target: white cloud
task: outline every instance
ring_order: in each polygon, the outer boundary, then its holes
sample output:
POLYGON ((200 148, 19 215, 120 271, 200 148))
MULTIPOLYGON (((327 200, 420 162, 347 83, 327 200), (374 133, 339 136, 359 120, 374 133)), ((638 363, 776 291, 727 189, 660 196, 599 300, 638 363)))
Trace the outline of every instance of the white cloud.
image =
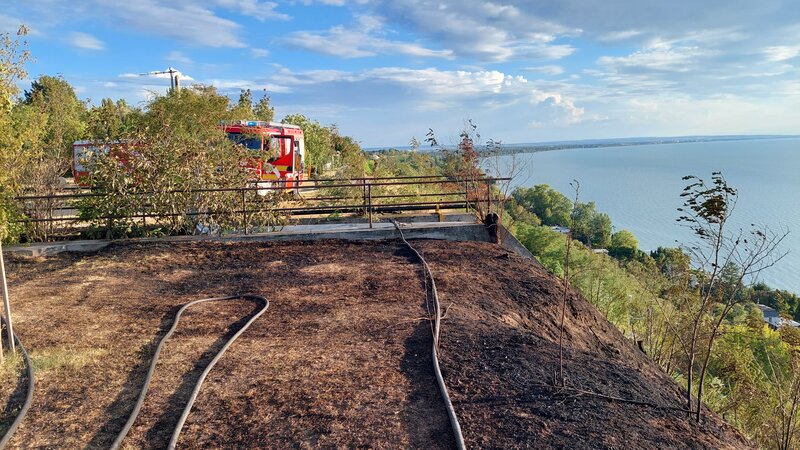
MULTIPOLYGON (((82 26, 99 24, 169 42, 153 55, 190 70, 203 83, 212 83, 233 95, 239 88, 270 89, 277 105, 293 104, 302 111, 320 111, 321 119, 350 125, 376 135, 393 131, 401 117, 415 123, 445 121, 438 117, 482 116, 481 124, 507 122, 505 140, 522 139, 518 130, 533 124, 541 134, 551 127, 569 126, 571 137, 593 132, 608 135, 648 132, 686 134, 702 125, 713 132, 726 128, 772 129, 767 117, 787 130, 796 128, 796 107, 800 94, 800 9, 790 0, 674 0, 670 2, 631 0, 585 1, 475 0, 142 0, 123 2, 102 0, 27 0, 6 2, 0 17, 0 27, 14 32, 21 18, 35 24, 42 34, 31 42, 43 46, 48 39, 69 39, 71 30, 90 31, 102 40, 106 37, 82 26), (326 65, 310 58, 284 58, 286 45, 344 58, 381 57, 326 65), (270 54, 291 66, 341 70, 293 70, 278 68, 273 75, 256 74, 270 54), (279 34, 273 24, 256 22, 288 19, 287 11, 297 16, 297 25, 279 34), (208 52, 196 47, 242 48, 233 52, 208 52), (171 48, 181 48, 196 60, 190 67, 182 52, 167 54, 171 48), (313 5, 319 15, 306 17, 301 5, 313 5), (317 28, 301 28, 312 22, 317 28), (735 107, 748 114, 733 113, 735 107), (215 64, 205 64, 213 56, 215 64)), ((119 86, 93 86, 119 93, 151 89, 161 92, 169 86, 169 79, 131 75, 109 81, 119 86)), ((143 61, 142 69, 159 67, 159 63, 143 61)))
POLYGON ((524 2, 487 2, 480 0, 389 0, 379 3, 376 7, 389 21, 411 29, 446 48, 452 49, 457 56, 464 56, 482 61, 504 61, 514 59, 559 59, 571 54, 575 50, 571 45, 555 42, 561 37, 580 34, 580 30, 562 26, 547 19, 530 13, 531 4, 524 2))
POLYGON ((292 18, 289 15, 275 11, 279 4, 271 1, 261 2, 254 0, 214 0, 214 3, 229 10, 237 12, 241 14, 253 17, 261 21, 272 19, 277 20, 288 20, 292 18))
POLYGON ((142 34, 159 36, 177 40, 195 45, 220 48, 229 47, 245 47, 239 36, 240 26, 234 21, 220 17, 213 10, 209 9, 207 2, 198 0, 178 0, 167 2, 156 0, 111 1, 101 0, 75 0, 68 2, 54 2, 50 0, 27 0, 16 5, 11 5, 11 9, 22 16, 33 14, 29 21, 34 21, 41 28, 52 28, 67 24, 78 24, 82 22, 112 24, 116 28, 132 30, 142 34))
POLYGON ((106 47, 103 42, 91 35, 86 33, 80 32, 73 32, 69 37, 68 42, 73 46, 77 48, 97 51, 102 50, 106 47))
POLYGON ((599 35, 598 40, 602 42, 613 42, 626 40, 642 35, 642 31, 636 30, 623 30, 619 31, 614 31, 599 35))
MULTIPOLYGON (((347 4, 347 0, 296 0, 300 3, 304 5, 311 5, 316 3, 333 6, 343 6, 347 4)), ((352 3, 363 4, 368 2, 368 0, 357 0, 352 3)))
POLYGON ((532 102, 536 105, 541 105, 550 110, 551 114, 548 121, 543 121, 539 118, 532 123, 537 128, 551 124, 561 126, 565 126, 577 123, 582 121, 585 113, 584 108, 576 107, 573 101, 565 98, 561 94, 538 91, 532 92, 532 102))
POLYGON ((245 47, 237 35, 239 25, 230 20, 219 17, 213 11, 192 2, 175 2, 166 4, 152 0, 139 0, 132 1, 109 3, 104 2, 106 13, 123 23, 139 31, 177 39, 194 44, 211 47, 245 47))
MULTIPOLYGON (((118 75, 117 77, 126 81, 141 84, 151 82, 148 80, 157 79, 170 79, 169 69, 161 71, 154 71, 147 73, 123 73, 118 75)), ((178 76, 181 82, 188 81, 196 81, 193 77, 185 74, 178 70, 173 69, 175 74, 178 76)))
POLYGON ((576 0, 542 1, 520 0, 384 0, 369 4, 368 10, 385 18, 387 24, 401 27, 441 47, 452 49, 457 57, 469 57, 483 62, 533 59, 554 60, 570 56, 577 44, 574 38, 580 35, 582 43, 594 41, 604 45, 638 45, 646 48, 654 40, 669 42, 675 39, 691 39, 697 47, 744 58, 769 46, 775 47, 771 58, 785 57, 787 48, 779 48, 775 41, 792 42, 799 40, 800 9, 789 0, 706 0, 700 5, 694 0, 675 0, 668 3, 636 0, 614 0, 596 1, 576 0))
POLYGON ((432 50, 415 43, 388 40, 371 34, 380 29, 380 24, 371 16, 362 16, 361 20, 368 24, 363 27, 355 27, 335 26, 324 32, 315 32, 303 31, 293 33, 283 40, 289 45, 319 53, 346 58, 352 58, 367 57, 382 54, 397 54, 416 57, 453 58, 453 52, 449 50, 432 50))
POLYGON ((243 89, 248 89, 255 91, 265 90, 269 92, 278 93, 287 93, 291 92, 291 88, 275 84, 241 79, 237 80, 233 79, 213 79, 209 80, 205 80, 203 84, 211 85, 222 91, 233 91, 238 92, 243 89))
POLYGON ((21 25, 25 24, 29 35, 35 36, 40 34, 38 30, 25 23, 20 19, 16 17, 0 14, 0 32, 4 33, 8 33, 15 34, 19 30, 21 25))
POLYGON ((513 77, 498 71, 479 71, 475 72, 463 71, 443 71, 435 68, 421 69, 413 69, 394 67, 372 69, 364 72, 362 76, 367 79, 376 79, 390 81, 412 87, 429 95, 446 96, 470 96, 476 94, 499 94, 506 90, 511 90, 528 81, 521 77, 513 77))
POLYGON ((179 51, 172 51, 164 58, 169 61, 186 64, 191 64, 193 61, 186 55, 179 51))
POLYGON ((300 72, 294 72, 288 69, 280 67, 271 78, 278 83, 292 85, 311 85, 339 81, 356 81, 356 76, 347 72, 335 70, 316 70, 300 72))
POLYGON ((252 57, 255 58, 263 58, 269 56, 270 53, 269 50, 261 48, 251 48, 250 51, 252 57))
POLYGON ((616 69, 622 68, 663 71, 684 72, 689 71, 701 56, 705 56, 709 53, 697 46, 689 46, 675 47, 669 42, 656 41, 650 46, 637 51, 627 56, 615 57, 604 56, 598 59, 598 64, 616 69))
POLYGON ((435 68, 415 69, 400 67, 380 67, 357 72, 335 71, 319 71, 293 72, 282 67, 270 80, 276 84, 292 87, 292 98, 307 98, 315 102, 326 102, 356 108, 376 107, 375 99, 380 99, 379 104, 391 105, 391 108, 404 107, 423 112, 451 110, 457 114, 473 109, 485 111, 506 109, 512 106, 523 108, 521 113, 529 115, 544 123, 556 126, 563 126, 579 122, 584 119, 584 109, 576 106, 573 100, 560 93, 543 89, 521 76, 510 75, 499 71, 448 71, 435 68))
POLYGON ((360 30, 365 32, 376 31, 381 31, 385 24, 385 20, 382 16, 364 14, 356 15, 356 19, 358 26, 360 30))
MULTIPOLYGON (((596 60, 596 68, 583 69, 583 73, 595 79, 599 86, 598 93, 608 98, 627 99, 669 93, 673 95, 686 95, 696 98, 706 98, 712 95, 738 95, 767 103, 769 98, 776 98, 774 85, 795 76, 800 75, 800 70, 786 62, 800 54, 800 46, 764 46, 753 42, 761 39, 752 38, 740 28, 731 27, 692 31, 680 36, 647 39, 642 47, 627 55, 602 56, 596 60)), ((791 32, 780 39, 784 41, 792 36, 791 32)), ((800 37, 800 32, 793 34, 800 37)))
POLYGON ((772 62, 785 61, 797 57, 800 53, 800 45, 790 46, 780 45, 782 46, 770 46, 765 48, 764 52, 767 60, 772 62))
POLYGON ((523 71, 537 73, 554 76, 556 75, 560 75, 564 73, 564 68, 560 66, 556 65, 546 65, 542 66, 528 67, 522 69, 523 71))
POLYGON ((791 102, 780 101, 776 104, 770 104, 736 95, 712 95, 705 98, 683 95, 656 95, 632 99, 627 104, 629 115, 626 119, 633 127, 640 124, 659 130, 663 134, 736 134, 782 132, 792 126, 793 117, 786 112, 791 110, 791 102))

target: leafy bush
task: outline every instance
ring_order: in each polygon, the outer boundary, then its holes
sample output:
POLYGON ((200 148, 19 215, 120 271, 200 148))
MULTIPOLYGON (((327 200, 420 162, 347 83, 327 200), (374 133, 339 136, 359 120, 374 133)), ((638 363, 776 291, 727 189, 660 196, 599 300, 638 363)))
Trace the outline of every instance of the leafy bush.
MULTIPOLYGON (((228 140, 218 123, 230 114, 228 99, 209 87, 176 91, 152 101, 139 129, 127 136, 123 143, 110 143, 110 151, 91 163, 91 182, 93 191, 101 195, 86 198, 81 205, 81 217, 91 222, 94 230, 107 230, 108 238, 149 233, 180 234, 203 233, 241 228, 246 225, 242 207, 242 193, 228 190, 197 192, 198 190, 247 186, 250 178, 244 161, 255 156, 246 149, 228 140), (146 219, 143 215, 158 215, 160 218, 146 219)), ((276 191, 263 197, 251 190, 243 195, 248 207, 247 226, 281 225, 284 219, 273 211, 284 194, 276 191)))

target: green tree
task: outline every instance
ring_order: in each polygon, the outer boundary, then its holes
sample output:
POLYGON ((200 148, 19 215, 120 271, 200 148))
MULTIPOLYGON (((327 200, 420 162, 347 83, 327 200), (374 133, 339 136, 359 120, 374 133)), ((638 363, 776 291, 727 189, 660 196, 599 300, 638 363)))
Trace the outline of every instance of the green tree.
MULTIPOLYGON (((609 246, 608 247, 609 255, 617 259, 624 261, 628 261, 638 256, 639 256, 638 243, 636 237, 629 230, 621 230, 612 234, 609 246)), ((645 257, 648 255, 641 255, 645 257)))
POLYGON ((255 119, 255 115, 253 107, 252 97, 252 93, 250 89, 241 89, 238 101, 236 105, 234 105, 231 111, 231 115, 241 120, 251 120, 255 119))
POLYGON ((30 56, 25 38, 28 32, 26 26, 21 26, 17 32, 16 37, 12 37, 12 33, 0 33, 0 110, 5 111, 9 110, 13 102, 13 97, 19 92, 15 82, 26 77, 25 63, 29 60, 30 56))
POLYGON ((11 225, 11 221, 19 217, 21 213, 12 198, 21 190, 24 178, 23 169, 26 165, 24 160, 26 156, 20 134, 37 134, 41 128, 33 126, 36 122, 21 122, 19 116, 13 112, 13 98, 18 93, 17 81, 26 78, 25 63, 30 58, 25 39, 28 30, 21 26, 15 37, 8 33, 0 33, 0 239, 15 240, 21 231, 21 227, 11 225))
POLYGON ((756 283, 749 292, 749 294, 753 302, 763 304, 771 307, 775 309, 785 316, 793 318, 800 317, 800 297, 792 292, 782 290, 772 289, 764 283, 756 283))
MULTIPOLYGON (((220 120, 230 119, 236 113, 228 98, 209 86, 192 86, 155 98, 147 105, 145 114, 135 130, 127 134, 127 140, 133 143, 133 150, 122 143, 96 161, 92 176, 93 189, 108 195, 87 198, 82 208, 82 216, 93 223, 97 229, 111 229, 111 237, 134 235, 148 232, 137 219, 143 212, 159 214, 161 218, 155 220, 157 229, 170 234, 181 234, 230 229, 244 226, 242 215, 237 213, 241 208, 241 195, 237 192, 196 193, 191 190, 213 187, 245 186, 250 178, 243 163, 250 155, 247 150, 227 139, 219 124, 220 120), (110 223, 105 219, 110 216, 119 217, 110 223)), ((248 194, 248 225, 268 226, 282 222, 282 218, 271 211, 282 193, 261 197, 252 192, 248 194)))
POLYGON ((258 101, 254 106, 253 109, 256 119, 265 121, 269 122, 274 120, 274 109, 271 105, 271 100, 269 96, 265 93, 258 101))
POLYGON ((322 173, 326 164, 334 164, 335 151, 334 146, 334 139, 330 129, 322 126, 319 122, 311 120, 305 116, 300 114, 292 114, 284 117, 282 122, 300 126, 304 133, 307 166, 310 164, 312 170, 316 173, 322 173))
POLYGON ((97 140, 119 140, 127 133, 134 129, 142 113, 138 110, 132 108, 122 99, 115 101, 110 98, 101 99, 100 105, 92 107, 88 113, 87 133, 89 138, 97 140))
POLYGON ((688 273, 690 268, 690 256, 681 249, 677 248, 658 247, 655 251, 652 251, 650 255, 655 261, 661 273, 671 279, 676 278, 688 273))
POLYGON ((241 89, 237 104, 232 107, 231 113, 232 119, 245 120, 259 120, 269 122, 273 121, 274 117, 274 109, 270 104, 270 98, 265 91, 261 98, 254 104, 252 91, 249 89, 241 89))
MULTIPOLYGON (((62 78, 44 76, 34 81, 30 91, 26 91, 22 102, 14 102, 12 96, 17 93, 16 81, 25 75, 24 65, 28 57, 24 36, 27 31, 23 26, 17 34, 16 40, 7 34, 0 35, 0 91, 2 98, 0 109, 0 237, 16 239, 25 231, 21 225, 10 226, 10 220, 21 218, 25 215, 41 218, 51 213, 60 203, 55 200, 36 200, 22 205, 15 202, 13 198, 25 189, 36 195, 49 195, 57 193, 62 184, 62 177, 69 167, 72 142, 83 135, 85 128, 85 105, 78 100, 72 87, 62 78)), ((36 238, 46 239, 52 228, 50 223, 34 222, 28 231, 36 238)))
POLYGON ((638 249, 638 242, 635 236, 630 231, 626 230, 621 230, 611 235, 611 242, 610 247, 615 248, 638 249))
POLYGON ((340 162, 338 176, 345 178, 358 178, 367 176, 368 168, 367 163, 367 159, 359 144, 352 137, 341 135, 335 125, 331 125, 329 128, 331 135, 335 154, 340 162))
POLYGON ((44 75, 33 81, 30 89, 24 92, 23 104, 33 107, 45 114, 47 121, 44 127, 46 131, 43 144, 49 157, 54 155, 48 154, 52 151, 57 152, 70 157, 73 142, 84 137, 86 132, 86 121, 87 111, 86 104, 77 98, 74 88, 64 78, 44 75))
POLYGON ((609 246, 611 238, 611 219, 607 214, 596 211, 595 202, 578 203, 574 211, 574 219, 572 227, 572 232, 574 237, 588 246, 592 248, 605 248, 609 246))
POLYGON ((541 225, 541 220, 536 215, 517 203, 512 197, 511 201, 506 203, 505 208, 506 212, 510 218, 512 223, 521 223, 529 225, 541 225))
POLYGON ((695 240, 686 247, 697 268, 694 272, 700 288, 698 303, 690 310, 691 325, 686 345, 687 405, 689 411, 693 409, 692 396, 693 376, 698 371, 697 396, 697 405, 694 411, 696 420, 700 422, 705 381, 715 344, 723 324, 732 308, 745 298, 742 294, 748 283, 764 269, 774 264, 782 257, 776 250, 787 234, 776 234, 752 225, 750 230, 730 230, 728 223, 739 193, 730 186, 720 172, 713 172, 710 184, 695 176, 683 177, 690 183, 683 191, 684 204, 678 210, 681 214, 677 220, 693 233, 695 240), (721 308, 716 314, 712 314, 713 307, 721 303, 721 308))
POLYGON ((546 227, 531 225, 520 222, 515 225, 515 235, 523 245, 537 257, 537 258, 546 268, 559 277, 563 275, 564 271, 565 247, 563 235, 546 227))
POLYGON ((800 329, 790 326, 784 326, 779 329, 781 340, 792 346, 796 348, 800 348, 800 329))
MULTIPOLYGON (((42 76, 32 82, 30 90, 25 90, 23 100, 16 108, 31 111, 20 115, 31 117, 38 115, 42 121, 38 124, 43 132, 38 142, 31 141, 26 151, 28 155, 28 163, 25 170, 28 191, 38 196, 51 196, 59 193, 65 184, 64 176, 70 173, 73 141, 85 138, 87 113, 86 104, 78 99, 73 87, 61 77, 42 76)), ((41 219, 52 217, 54 211, 63 205, 63 201, 55 199, 39 199, 27 204, 26 213, 34 219, 41 219)), ((48 240, 55 230, 55 222, 32 222, 28 232, 34 240, 48 240)))
POLYGON ((512 197, 519 205, 535 215, 540 219, 542 224, 550 226, 562 226, 566 227, 570 225, 570 216, 572 212, 572 202, 565 196, 548 185, 542 184, 532 188, 518 187, 512 193, 512 197))
POLYGON ((190 87, 172 91, 166 95, 154 98, 147 106, 147 111, 142 120, 144 128, 149 130, 154 134, 166 127, 171 127, 170 136, 180 136, 196 138, 200 142, 209 142, 218 139, 221 134, 219 123, 223 120, 232 120, 237 118, 231 107, 229 98, 221 94, 212 86, 195 85, 190 87))

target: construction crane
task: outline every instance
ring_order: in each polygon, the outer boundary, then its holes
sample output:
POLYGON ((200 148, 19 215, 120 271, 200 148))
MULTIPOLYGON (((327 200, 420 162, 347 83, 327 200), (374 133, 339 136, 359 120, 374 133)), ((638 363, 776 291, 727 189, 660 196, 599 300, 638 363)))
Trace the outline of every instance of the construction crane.
POLYGON ((148 75, 154 75, 169 74, 170 76, 171 87, 169 88, 172 90, 179 90, 180 86, 179 75, 182 73, 176 69, 170 66, 167 70, 161 71, 154 71, 138 74, 143 76, 148 75))

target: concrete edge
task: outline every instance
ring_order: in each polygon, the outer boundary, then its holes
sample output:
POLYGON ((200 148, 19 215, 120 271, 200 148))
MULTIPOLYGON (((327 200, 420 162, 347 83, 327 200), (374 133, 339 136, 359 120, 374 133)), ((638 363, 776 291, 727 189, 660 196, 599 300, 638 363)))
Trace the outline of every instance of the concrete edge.
MULTIPOLYGON (((393 219, 405 223, 431 222, 450 223, 475 223, 477 219, 475 215, 471 213, 442 213, 441 215, 435 213, 410 216, 399 214, 381 214, 374 217, 374 223, 388 222, 393 219)), ((290 225, 306 225, 329 224, 359 224, 368 223, 368 219, 363 217, 343 217, 338 219, 318 218, 305 218, 291 219, 290 225)))
MULTIPOLYGON (((264 233, 244 235, 212 236, 179 236, 155 238, 143 238, 112 240, 69 241, 53 243, 40 243, 27 246, 4 247, 4 252, 25 257, 37 257, 53 255, 64 252, 96 252, 114 243, 135 244, 140 243, 221 242, 262 242, 311 241, 331 239, 355 241, 396 239, 400 237, 396 228, 383 226, 379 228, 320 230, 299 232, 293 231, 264 233)), ((492 242, 488 232, 483 224, 469 223, 460 220, 455 222, 404 222, 400 224, 406 237, 410 239, 434 239, 456 241, 492 242)), ((506 227, 499 225, 500 244, 503 248, 531 261, 538 266, 543 267, 536 257, 516 239, 506 227)))
MULTIPOLYGON (((5 253, 26 257, 38 257, 52 255, 64 252, 95 252, 115 243, 131 244, 142 243, 218 242, 226 242, 309 241, 329 239, 352 240, 383 240, 400 238, 396 228, 383 226, 378 228, 327 230, 319 230, 303 232, 277 232, 242 235, 214 236, 178 236, 155 238, 143 238, 112 240, 69 241, 53 243, 40 243, 27 246, 4 247, 5 253)), ((401 224, 404 234, 410 239, 435 239, 455 241, 468 241, 489 242, 489 236, 482 224, 455 222, 444 222, 442 223, 407 223, 401 224)))
POLYGON ((112 241, 106 240, 88 240, 86 241, 68 241, 52 243, 39 243, 28 246, 16 246, 4 247, 4 252, 25 257, 36 257, 53 255, 64 252, 93 252, 101 250, 112 243, 112 241))
MULTIPOLYGON (((120 240, 112 242, 138 243, 177 242, 271 242, 331 240, 348 240, 353 241, 376 240, 383 240, 399 238, 399 234, 395 228, 384 227, 384 228, 337 230, 325 230, 306 232, 279 232, 242 235, 216 236, 182 236, 163 238, 120 240)), ((451 224, 429 224, 400 224, 404 234, 407 238, 416 239, 435 239, 457 241, 470 241, 489 242, 488 236, 482 224, 455 223, 451 224)))

